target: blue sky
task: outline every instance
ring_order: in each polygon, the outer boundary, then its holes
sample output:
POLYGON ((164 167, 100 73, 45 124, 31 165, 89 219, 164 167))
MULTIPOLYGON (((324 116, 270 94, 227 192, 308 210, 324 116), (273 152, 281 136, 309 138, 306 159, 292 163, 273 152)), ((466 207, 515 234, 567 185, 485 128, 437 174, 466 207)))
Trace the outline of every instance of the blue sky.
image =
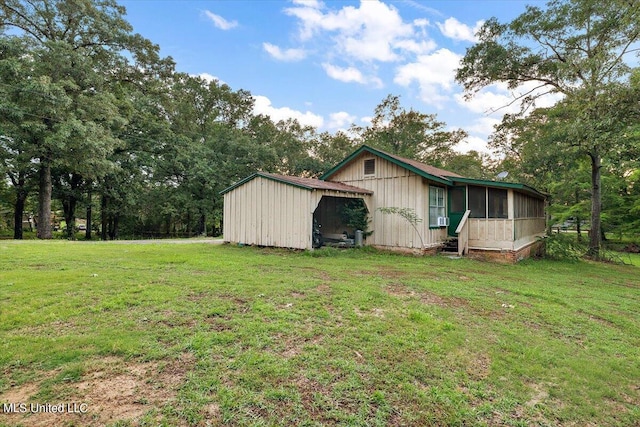
POLYGON ((142 0, 121 1, 127 9, 127 18, 137 32, 161 46, 161 55, 174 57, 179 71, 220 80, 235 89, 249 90, 256 100, 255 112, 269 115, 275 120, 293 117, 322 131, 334 132, 349 127, 351 123, 366 125, 376 106, 389 94, 400 95, 402 106, 438 116, 450 128, 463 128, 470 136, 458 147, 459 151, 486 150, 487 137, 508 108, 488 113, 508 104, 512 97, 503 85, 494 85, 484 90, 468 103, 462 99, 462 88, 454 82, 455 70, 466 49, 473 44, 475 31, 483 21, 494 16, 506 23, 524 11, 526 3, 544 6, 543 2, 455 0, 449 1, 387 0, 340 1, 294 0, 226 0, 214 1, 142 0))

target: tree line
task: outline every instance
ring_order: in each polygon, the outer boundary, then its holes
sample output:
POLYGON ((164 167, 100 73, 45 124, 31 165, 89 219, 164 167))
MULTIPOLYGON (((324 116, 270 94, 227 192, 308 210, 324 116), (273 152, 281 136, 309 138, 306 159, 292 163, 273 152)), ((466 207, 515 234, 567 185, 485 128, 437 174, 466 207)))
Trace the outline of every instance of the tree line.
POLYGON ((274 122, 270 117, 253 113, 252 93, 178 71, 172 58, 159 56, 159 46, 135 32, 125 18, 125 9, 114 0, 2 0, 0 14, 0 169, 6 179, 0 180, 0 216, 5 224, 13 224, 13 238, 22 239, 25 213, 35 213, 38 238, 52 238, 50 212, 62 212, 68 238, 74 238, 76 216, 87 218, 86 238, 99 229, 101 239, 162 234, 219 234, 223 201, 218 192, 256 170, 294 175, 319 176, 363 143, 474 178, 493 179, 498 171, 510 171, 510 179, 532 185, 551 194, 550 212, 558 219, 587 219, 591 228, 590 247, 593 255, 598 255, 602 230, 628 232, 640 228, 640 148, 640 75, 637 66, 640 19, 637 1, 551 0, 545 10, 533 5, 508 25, 490 18, 480 30, 478 43, 467 50, 456 77, 470 96, 482 88, 502 82, 514 89, 525 83, 535 83, 535 89, 521 96, 521 113, 506 115, 489 142, 500 156, 494 159, 476 152, 461 155, 452 148, 467 136, 463 130, 451 130, 434 115, 402 107, 399 96, 389 95, 375 107, 371 124, 329 134, 291 120, 274 122), (561 94, 561 100, 550 108, 536 108, 535 100, 545 93, 561 94))
POLYGON ((338 162, 365 140, 389 151, 438 164, 471 162, 480 171, 483 158, 480 154, 456 155, 450 148, 466 135, 461 131, 448 131, 435 116, 404 109, 393 95, 385 99, 376 110, 372 126, 354 127, 350 131, 331 134, 303 125, 293 119, 275 122, 269 117, 252 113, 254 101, 251 92, 177 71, 173 59, 160 57, 158 46, 136 33, 125 19, 125 9, 112 0, 44 0, 36 1, 4 0, 0 7, 0 167, 6 179, 0 185, 5 219, 13 223, 14 238, 22 239, 24 213, 32 211, 37 222, 37 236, 42 239, 52 238, 51 212, 62 211, 68 237, 74 239, 76 216, 87 217, 86 236, 92 238, 92 229, 99 229, 101 239, 148 234, 215 234, 220 232, 222 200, 218 192, 255 170, 316 177, 338 162), (8 204, 13 212, 12 221, 7 216, 8 204))

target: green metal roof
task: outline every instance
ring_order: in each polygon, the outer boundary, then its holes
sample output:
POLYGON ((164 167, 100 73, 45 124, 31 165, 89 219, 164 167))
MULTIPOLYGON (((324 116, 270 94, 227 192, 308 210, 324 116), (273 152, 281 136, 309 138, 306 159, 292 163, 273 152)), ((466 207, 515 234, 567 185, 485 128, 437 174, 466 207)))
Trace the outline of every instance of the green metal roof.
POLYGON ((325 181, 363 152, 368 152, 406 169, 431 181, 450 186, 458 184, 466 184, 499 188, 515 189, 541 198, 548 197, 534 188, 524 184, 468 178, 462 177, 452 172, 430 166, 410 159, 406 159, 368 146, 363 145, 318 179, 296 177, 280 175, 263 172, 257 172, 237 182, 219 193, 222 195, 252 180, 258 176, 310 191, 320 189, 348 192, 362 194, 372 194, 371 191, 337 182, 325 181))
POLYGON ((540 192, 534 188, 527 185, 507 182, 476 179, 462 177, 458 174, 430 166, 410 159, 406 159, 365 145, 363 145, 330 170, 320 177, 321 181, 329 178, 351 161, 365 151, 371 153, 421 176, 432 181, 450 186, 460 183, 483 186, 501 188, 509 188, 519 190, 536 196, 542 198, 546 198, 545 194, 540 192))
POLYGON ((366 151, 376 155, 399 166, 411 171, 427 179, 450 186, 453 183, 448 179, 428 172, 417 165, 425 166, 431 168, 435 171, 448 173, 452 175, 456 175, 454 173, 431 167, 409 159, 405 159, 365 145, 363 145, 337 165, 319 178, 324 181, 334 174, 344 166, 363 152, 366 151))

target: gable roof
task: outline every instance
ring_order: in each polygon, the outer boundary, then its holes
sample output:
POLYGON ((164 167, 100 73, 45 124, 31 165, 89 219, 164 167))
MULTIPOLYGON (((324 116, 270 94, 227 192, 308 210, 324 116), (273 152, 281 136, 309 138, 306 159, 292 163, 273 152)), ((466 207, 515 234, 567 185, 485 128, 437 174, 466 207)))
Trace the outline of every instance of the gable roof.
POLYGON ((431 166, 417 161, 392 154, 386 152, 378 149, 363 145, 337 165, 319 178, 322 180, 327 180, 344 166, 365 151, 378 156, 395 164, 411 171, 427 179, 447 185, 453 185, 449 177, 462 177, 453 172, 431 166))
POLYGON ((462 176, 450 171, 449 171, 429 165, 420 162, 412 159, 405 158, 378 150, 379 152, 384 153, 388 156, 393 158, 400 162, 408 164, 421 170, 430 175, 436 176, 441 178, 458 177, 462 177, 462 176))
POLYGON ((220 194, 224 194, 252 180, 257 177, 260 177, 268 179, 308 190, 324 190, 337 191, 358 194, 373 194, 373 191, 364 189, 349 185, 337 182, 324 181, 317 179, 282 175, 264 172, 257 172, 235 183, 229 187, 221 191, 220 194))
POLYGON ((363 145, 333 168, 320 177, 321 180, 327 180, 355 158, 365 151, 387 160, 416 174, 432 181, 450 186, 458 184, 467 184, 500 188, 507 188, 516 189, 529 194, 542 198, 548 197, 534 188, 526 185, 501 181, 496 181, 468 178, 463 177, 456 173, 435 167, 410 159, 395 155, 366 145, 363 145))

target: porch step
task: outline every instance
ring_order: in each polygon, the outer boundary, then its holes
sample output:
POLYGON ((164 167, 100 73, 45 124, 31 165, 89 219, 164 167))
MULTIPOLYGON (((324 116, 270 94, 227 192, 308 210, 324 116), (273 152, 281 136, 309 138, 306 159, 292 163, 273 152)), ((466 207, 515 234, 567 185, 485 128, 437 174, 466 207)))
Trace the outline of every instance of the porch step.
POLYGON ((452 253, 458 253, 458 238, 454 237, 451 237, 446 240, 441 248, 441 252, 452 253))

